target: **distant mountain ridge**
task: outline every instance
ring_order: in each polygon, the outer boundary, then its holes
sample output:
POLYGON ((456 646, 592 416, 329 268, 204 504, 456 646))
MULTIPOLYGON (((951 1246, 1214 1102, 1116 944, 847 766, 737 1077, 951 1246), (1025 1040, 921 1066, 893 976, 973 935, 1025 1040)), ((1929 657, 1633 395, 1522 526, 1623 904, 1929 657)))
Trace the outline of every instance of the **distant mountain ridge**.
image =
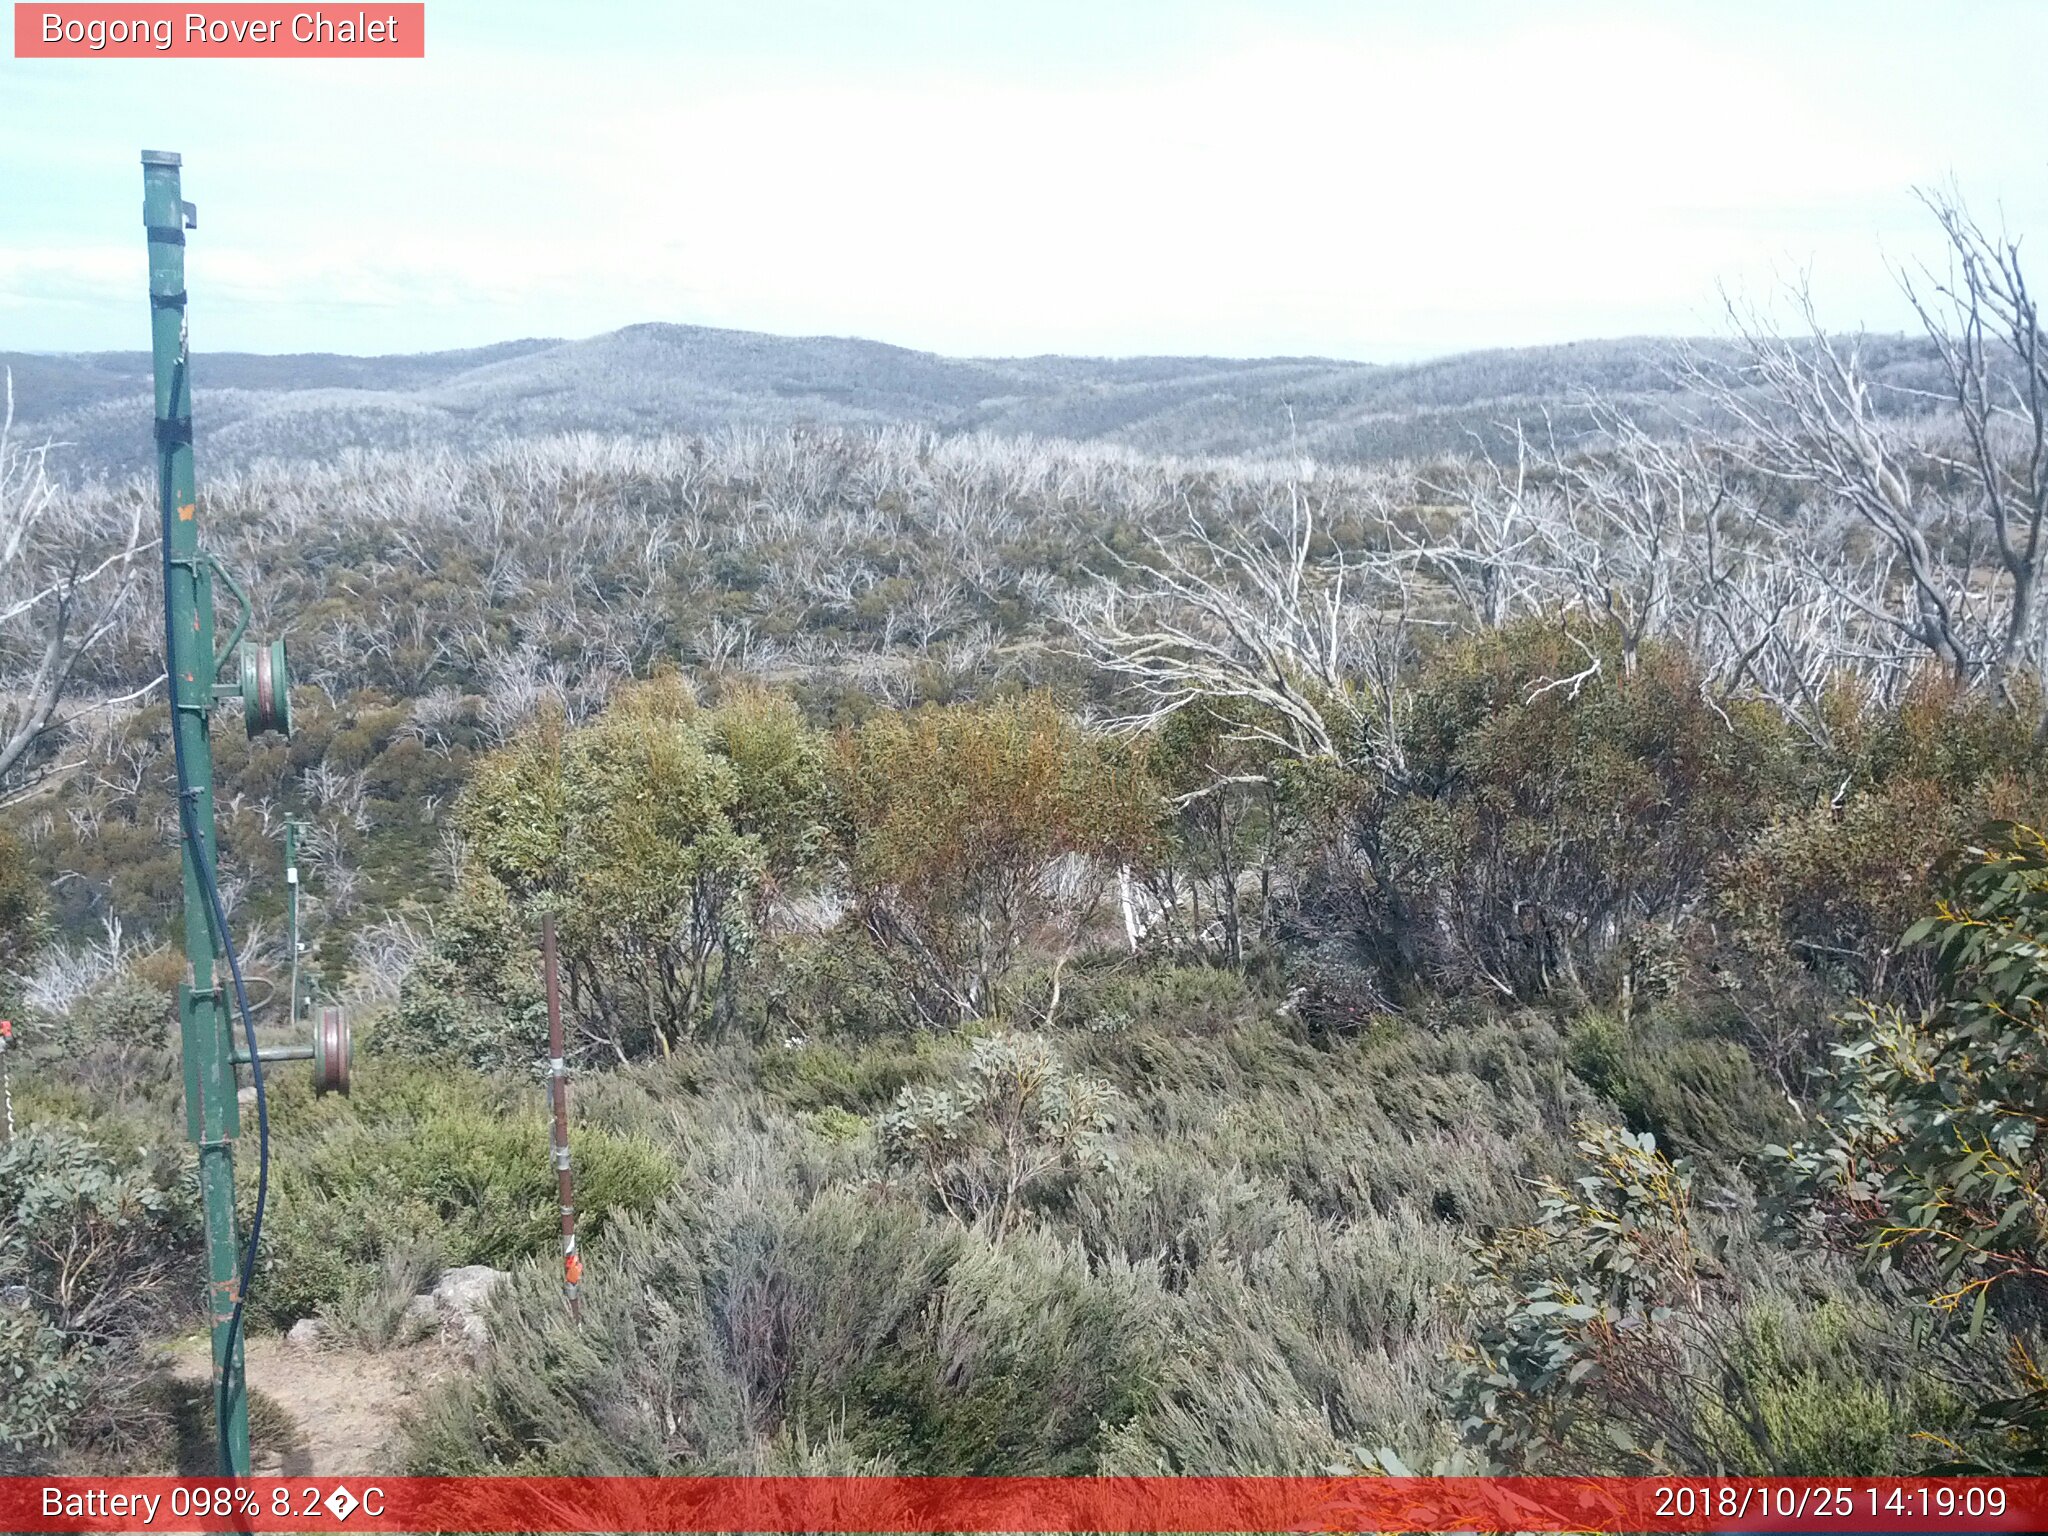
MULTIPOLYGON (((1425 456, 1499 442, 1502 422, 1570 410, 1591 390, 1627 403, 1653 419, 1667 416, 1684 398, 1666 372, 1676 341, 1635 338, 1472 353, 1389 366, 1309 357, 953 358, 856 338, 802 337, 650 322, 582 340, 526 339, 461 351, 364 357, 329 354, 194 354, 195 418, 201 455, 214 464, 325 456, 350 447, 470 446, 508 436, 583 430, 645 434, 742 426, 923 424, 945 432, 982 431, 1113 442, 1160 454, 1263 456, 1298 451, 1347 462, 1425 456)), ((68 474, 124 473, 147 463, 150 377, 147 352, 0 355, 14 377, 18 430, 69 444, 57 461, 68 474)), ((1879 337, 1887 365, 1918 373, 1925 345, 1879 337)))

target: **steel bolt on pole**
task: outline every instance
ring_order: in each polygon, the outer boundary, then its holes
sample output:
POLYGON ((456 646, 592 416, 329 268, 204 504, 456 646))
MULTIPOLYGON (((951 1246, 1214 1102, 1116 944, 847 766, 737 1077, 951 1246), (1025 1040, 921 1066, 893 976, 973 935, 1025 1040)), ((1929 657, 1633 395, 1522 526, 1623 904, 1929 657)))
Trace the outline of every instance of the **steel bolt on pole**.
POLYGON ((212 568, 198 548, 185 287, 185 229, 196 226, 196 212, 182 200, 179 155, 147 151, 142 154, 152 323, 157 471, 163 526, 170 532, 165 553, 169 696, 173 728, 186 765, 185 810, 198 840, 181 834, 186 951, 191 977, 180 987, 179 1006, 188 1134, 198 1147, 205 1234, 214 1398, 221 1405, 224 1460, 237 1476, 250 1468, 246 1389, 240 1339, 230 1337, 241 1253, 236 1217, 233 1148, 240 1129, 227 998, 215 979, 218 946, 198 860, 213 861, 216 852, 209 719, 217 695, 212 568))
POLYGON ((575 1212, 568 1132, 566 1046, 561 1013, 555 916, 549 912, 542 921, 543 974, 549 1030, 550 1070, 550 1093, 553 1113, 552 1152, 557 1175, 563 1258, 563 1290, 571 1316, 580 1319, 580 1286, 582 1267, 575 1235, 575 1212))

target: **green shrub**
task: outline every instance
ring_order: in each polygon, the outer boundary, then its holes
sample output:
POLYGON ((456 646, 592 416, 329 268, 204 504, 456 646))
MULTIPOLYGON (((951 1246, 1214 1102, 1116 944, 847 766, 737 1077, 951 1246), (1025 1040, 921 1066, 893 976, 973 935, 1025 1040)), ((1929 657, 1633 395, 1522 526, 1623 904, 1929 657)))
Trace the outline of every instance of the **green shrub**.
POLYGON ((943 1055, 926 1035, 912 1038, 847 1046, 831 1040, 808 1042, 791 1047, 768 1044, 759 1051, 757 1071, 762 1089, 772 1098, 796 1111, 813 1111, 831 1108, 867 1115, 894 1102, 906 1088, 928 1082, 940 1068, 943 1055))
POLYGON ((1210 1258, 1243 1259, 1271 1247, 1293 1210, 1283 1191, 1235 1166, 1220 1169, 1153 1143, 1111 1164, 1103 1176, 1079 1188, 1074 1195, 1073 1220, 1080 1239, 1097 1259, 1113 1255, 1131 1264, 1154 1263, 1167 1290, 1180 1291, 1210 1258))
POLYGON ((1451 1230, 1413 1211, 1341 1225, 1318 1221, 1297 1203, 1274 1197, 1268 1202, 1270 1233, 1239 1227, 1243 1247, 1212 1245, 1200 1256, 1185 1285, 1160 1308, 1168 1336, 1150 1402, 1113 1439, 1104 1456, 1106 1470, 1132 1474, 1318 1475, 1327 1472, 1351 1443, 1397 1444, 1420 1456, 1443 1448, 1443 1360, 1456 1326, 1440 1299, 1466 1259, 1451 1230))
POLYGON ((1692 1242, 1690 1173, 1659 1154, 1653 1138, 1590 1124, 1579 1141, 1587 1172, 1572 1185, 1549 1184, 1537 1223, 1476 1245, 1478 1327, 1458 1386, 1459 1428, 1467 1445, 1508 1469, 1538 1466, 1554 1472, 1707 1470, 1717 1464, 1700 1431, 1700 1397, 1718 1387, 1697 1368, 1717 1323, 1701 1309, 1702 1273, 1714 1262, 1692 1242))
POLYGON ((618 690, 597 720, 573 730, 557 717, 481 762, 458 806, 458 825, 482 873, 512 909, 500 925, 506 940, 536 925, 543 911, 557 912, 569 1005, 583 1039, 600 1041, 620 1059, 673 1049, 680 1040, 737 1023, 772 889, 789 895, 806 879, 824 851, 824 749, 787 699, 737 689, 714 710, 701 709, 683 678, 666 672, 618 690))
POLYGON ((1987 1330, 2003 1335, 2003 1351, 2020 1363, 2021 1392, 1998 1391, 1976 1426, 2006 1464, 2033 1471, 2048 1465, 2048 1392, 2031 1362, 2048 1296, 2047 1150, 2040 1136, 2041 1087, 2048 1060, 2048 837, 2030 826, 1994 826, 1950 868, 1950 892, 1906 937, 1929 948, 1938 1002, 1923 1014, 1865 1003, 1856 1015, 1857 1035, 1839 1047, 1815 1135, 1789 1148, 1766 1148, 1779 1163, 1784 1186, 1780 1215, 1801 1237, 1860 1252, 1873 1268, 1931 1310, 1920 1319, 1975 1344, 1987 1330))
POLYGON ((1766 1078, 1749 1052, 1738 1042, 1690 1030, 1680 1011, 1659 1009, 1629 1025, 1603 1013, 1587 1013, 1573 1025, 1568 1037, 1568 1056, 1573 1072, 1614 1105, 1630 1128, 1650 1133, 1686 1156, 1722 1160, 1749 1160, 1759 1146, 1787 1133, 1794 1115, 1783 1089, 1766 1078))
POLYGON ((0 1301, 0 1363, 13 1382, 0 1405, 0 1450, 19 1456, 67 1442, 74 1448, 121 1442, 137 1377, 133 1367, 140 1339, 190 1315, 199 1296, 188 1280, 197 1261, 197 1218, 189 1162, 155 1147, 134 1153, 108 1148, 68 1128, 44 1125, 24 1129, 0 1149, 0 1280, 22 1293, 0 1301))
POLYGON ((1718 903, 1740 944, 1760 955, 1789 955, 1843 991, 1877 995, 1898 991, 1917 1003, 1930 996, 1933 977, 1925 958, 1899 946, 1901 937, 1932 899, 1937 865, 1987 820, 2038 818, 2042 805, 2040 758, 2025 720, 1990 697, 1961 690, 1950 680, 1924 675, 1891 710, 1842 710, 1836 761, 1816 765, 1816 783, 1806 805, 1785 808, 1753 846, 1728 863, 1714 880, 1718 903))
POLYGON ((900 1202, 840 1189, 800 1203, 784 1189, 764 1200, 754 1190, 617 1224, 593 1252, 583 1325, 568 1322, 555 1289, 529 1270, 498 1309, 490 1351, 476 1377, 454 1383, 424 1409, 412 1431, 410 1470, 440 1474, 498 1470, 655 1473, 761 1471, 802 1455, 801 1446, 844 1446, 829 1458, 850 1469, 962 1474, 1090 1472, 1103 1437, 1138 1409, 1155 1360, 1157 1291, 1129 1266, 1092 1267, 1079 1252, 1041 1233, 1019 1232, 997 1250, 900 1202))
POLYGON ((1966 1403, 1945 1370, 1937 1370, 1872 1297, 1836 1282, 1816 1302, 1783 1289, 1750 1294, 1727 1350, 1728 1364, 1740 1388, 1726 1401, 1730 1422, 1718 1429, 1718 1439, 1751 1448, 1746 1458, 1732 1460, 1729 1470, 1752 1476, 1885 1476, 1935 1460, 1939 1438, 1962 1435, 1969 1419, 1966 1403))
POLYGON ((894 1109, 880 1120, 880 1143, 889 1164, 916 1177, 949 1215, 966 1222, 987 1221, 1000 1239, 1050 1187, 1107 1166, 1115 1092, 1106 1083, 1069 1073, 1051 1043, 1041 1036, 999 1034, 975 1041, 965 1073, 948 1089, 903 1088, 894 1109))
POLYGON ((0 1473, 17 1475, 37 1469, 34 1452, 50 1449, 67 1437, 83 1415, 89 1387, 89 1357, 34 1308, 9 1304, 0 1305, 0 1473))
POLYGON ((1718 864, 1743 850, 1796 783, 1797 764, 1784 720, 1759 703, 1712 703, 1692 662, 1675 647, 1647 645, 1630 672, 1612 632, 1535 619, 1454 641, 1431 660, 1417 684, 1403 746, 1412 789, 1394 801, 1374 834, 1390 895, 1379 902, 1385 920, 1398 926, 1395 947, 1447 991, 1476 986, 1525 998, 1559 985, 1586 992, 1609 951, 1641 928, 1686 914, 1718 864))
POLYGON ((415 1300, 432 1285, 442 1267, 440 1243, 433 1240, 419 1240, 388 1249, 375 1266, 358 1266, 350 1269, 338 1298, 316 1311, 332 1342, 375 1351, 406 1344, 431 1331, 432 1324, 422 1319, 414 1308, 415 1300))
MULTIPOLYGON (((1148 1401, 1158 1353, 1157 1290, 1144 1271, 1114 1262, 1092 1267, 1078 1250, 1040 1231, 1016 1232, 998 1251, 973 1242, 965 1248, 901 1347, 872 1350, 841 1389, 848 1397, 848 1440, 917 1473, 968 1475, 1081 1475, 1095 1471, 1103 1435, 1132 1418, 1148 1401)), ((812 1409, 830 1411, 827 1397, 812 1409)))
POLYGON ((188 1307, 178 1280, 198 1234, 189 1161, 168 1150, 152 1148, 136 1154, 112 1151, 66 1127, 29 1126, 0 1148, 0 1262, 26 1286, 47 1320, 68 1338, 103 1344, 143 1332, 188 1307))
POLYGON ((1112 979, 1093 988, 1086 997, 1086 1009, 1076 1007, 1084 1022, 1107 1015, 1121 1016, 1127 1026, 1170 1034, 1214 1035, 1257 1014, 1261 1004, 1244 976, 1237 971, 1207 966, 1167 966, 1112 979))
POLYGON ((9 829, 0 826, 0 1017, 13 1010, 12 979, 26 966, 44 938, 47 924, 43 896, 25 848, 9 829))
POLYGON ((896 972, 899 988, 926 1022, 951 1024, 979 1016, 1000 1017, 1015 1001, 1009 994, 1027 943, 1056 960, 1072 954, 1103 899, 1114 865, 1141 858, 1153 842, 1160 805, 1139 758, 1114 740, 1084 730, 1043 695, 1025 699, 877 715, 839 738, 835 781, 839 831, 859 920, 896 972), (1076 891, 1056 898, 1042 879, 1047 868, 1065 860, 1077 871, 1076 891))
POLYGON ((123 1049, 162 1051, 176 1024, 175 1000, 163 989, 124 967, 98 982, 70 1005, 62 1032, 68 1044, 80 1049, 108 1046, 123 1049))
POLYGON ((1781 1254, 1769 1280, 1745 1273, 1731 1258, 1730 1231, 1714 1232, 1694 1206, 1690 1171, 1662 1155, 1650 1137, 1594 1124, 1583 1129, 1579 1177, 1547 1186, 1538 1221, 1474 1244, 1473 1329, 1454 1398, 1461 1436, 1482 1465, 1512 1472, 1770 1475, 1878 1475, 1932 1461, 1930 1435, 1961 1426, 1962 1408, 1872 1307, 1818 1265, 1789 1276, 1781 1254))
POLYGON ((533 1269, 520 1272, 493 1305, 490 1347, 476 1371, 449 1382, 427 1400, 408 1425, 405 1469, 410 1475, 649 1475, 733 1471, 746 1427, 739 1394, 722 1360, 704 1308, 701 1278, 694 1263, 662 1262, 630 1222, 593 1255, 593 1281, 584 1290, 581 1322, 567 1317, 556 1278, 533 1269))
POLYGON ((432 949, 414 964, 401 982, 398 1005, 363 1037, 368 1051, 457 1062, 481 1070, 528 1067, 546 1057, 548 1035, 537 950, 519 921, 505 888, 486 876, 469 878, 439 910, 432 949))
MULTIPOLYGON (((296 1084, 279 1095, 272 1116, 283 1154, 275 1164, 263 1267, 251 1304, 279 1325, 345 1303, 361 1280, 401 1254, 429 1248, 448 1266, 483 1263, 504 1267, 554 1249, 560 1234, 549 1122, 536 1090, 519 1090, 455 1068, 432 1071, 372 1060, 361 1064, 351 1102, 313 1101, 296 1084)), ((648 1209, 674 1184, 675 1165, 646 1138, 571 1124, 580 1232, 592 1238, 617 1214, 648 1209)))
POLYGON ((883 1039, 917 1023, 915 1011, 898 988, 893 970, 870 938, 855 925, 844 924, 815 939, 789 938, 780 942, 763 955, 760 1037, 768 1043, 835 1035, 863 1041, 883 1039))

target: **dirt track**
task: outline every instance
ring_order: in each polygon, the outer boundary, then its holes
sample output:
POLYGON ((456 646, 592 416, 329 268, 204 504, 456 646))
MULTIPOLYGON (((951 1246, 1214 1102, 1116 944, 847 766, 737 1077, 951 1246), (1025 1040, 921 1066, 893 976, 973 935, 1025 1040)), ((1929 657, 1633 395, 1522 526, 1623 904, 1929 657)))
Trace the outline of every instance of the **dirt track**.
MULTIPOLYGON (((250 1339, 246 1352, 247 1378, 253 1393, 260 1394, 253 1414, 254 1470, 292 1476, 320 1476, 391 1472, 396 1461, 389 1448, 401 1415, 429 1387, 460 1367, 452 1350, 433 1342, 377 1353, 348 1349, 310 1351, 292 1348, 273 1335, 250 1339), (279 1425, 260 1399, 269 1399, 286 1421, 279 1425)), ((191 1391, 193 1432, 181 1437, 177 1471, 191 1476, 213 1471, 212 1423, 205 1392, 209 1371, 208 1345, 203 1335, 176 1341, 168 1350, 170 1378, 191 1391)))

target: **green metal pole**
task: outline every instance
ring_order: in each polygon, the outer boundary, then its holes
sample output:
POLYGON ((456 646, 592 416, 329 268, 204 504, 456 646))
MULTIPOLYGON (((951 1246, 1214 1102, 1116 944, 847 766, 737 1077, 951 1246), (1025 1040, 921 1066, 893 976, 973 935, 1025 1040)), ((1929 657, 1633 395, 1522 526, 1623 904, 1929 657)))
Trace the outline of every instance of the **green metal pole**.
POLYGON ((180 156, 148 150, 142 154, 152 316, 157 464, 166 549, 167 666, 173 729, 184 761, 186 798, 200 847, 181 832, 186 948, 191 974, 179 998, 188 1134, 198 1147, 209 1283, 206 1295, 212 1331, 214 1402, 222 1408, 221 1430, 228 1467, 239 1476, 250 1469, 246 1392, 240 1341, 229 1347, 229 1324, 235 1302, 241 1253, 236 1220, 233 1151, 239 1120, 227 1000, 214 975, 218 940, 200 876, 200 858, 213 868, 215 837, 209 719, 215 696, 214 612, 211 571, 199 550, 192 443, 184 262, 185 228, 196 219, 181 197, 180 156))

